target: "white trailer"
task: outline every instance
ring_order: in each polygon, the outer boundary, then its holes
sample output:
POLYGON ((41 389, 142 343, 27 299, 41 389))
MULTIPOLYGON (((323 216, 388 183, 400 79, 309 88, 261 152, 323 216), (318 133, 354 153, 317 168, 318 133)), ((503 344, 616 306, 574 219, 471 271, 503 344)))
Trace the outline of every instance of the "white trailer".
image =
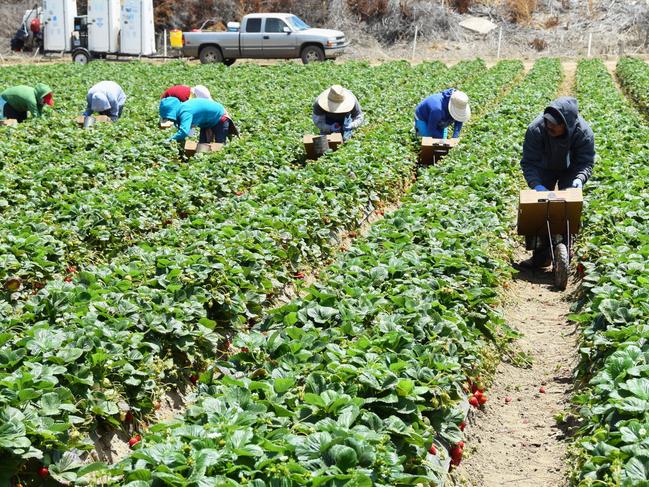
POLYGON ((120 21, 120 16, 121 4, 120 0, 89 0, 87 17, 88 27, 88 49, 92 52, 115 53, 119 51, 120 21))
POLYGON ((74 30, 74 20, 77 15, 76 0, 43 0, 43 8, 42 13, 43 17, 44 47, 44 52, 69 52, 72 47, 72 34, 74 30))

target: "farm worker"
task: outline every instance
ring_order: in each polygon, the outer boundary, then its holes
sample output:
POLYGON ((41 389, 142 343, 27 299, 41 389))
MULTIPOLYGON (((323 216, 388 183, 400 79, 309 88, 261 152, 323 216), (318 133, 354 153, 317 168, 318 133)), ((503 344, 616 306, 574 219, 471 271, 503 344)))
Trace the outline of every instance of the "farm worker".
POLYGON ((87 95, 87 107, 84 113, 86 117, 90 116, 94 113, 109 116, 114 123, 121 117, 127 96, 119 85, 112 81, 101 81, 90 88, 87 95))
POLYGON ((52 89, 47 85, 39 82, 34 88, 24 85, 15 86, 7 89, 0 93, 0 115, 8 119, 16 119, 19 123, 24 121, 30 112, 33 117, 40 117, 43 112, 44 105, 54 106, 52 89))
POLYGON ((312 119, 314 123, 319 130, 321 135, 327 135, 333 133, 341 133, 344 140, 348 140, 352 136, 352 132, 363 124, 364 120, 363 112, 357 99, 352 92, 339 85, 334 85, 321 93, 316 99, 313 105, 313 110, 312 119))
MULTIPOLYGON (((556 186, 560 190, 571 188, 582 188, 592 174, 595 158, 594 134, 590 126, 579 114, 577 100, 572 97, 560 97, 549 104, 542 113, 529 125, 524 139, 522 159, 520 163, 524 176, 529 187, 538 191, 554 190, 556 186)), ((525 267, 540 267, 549 265, 550 256, 549 247, 535 251, 533 257, 520 264, 525 267)))
POLYGON ((199 143, 209 143, 215 140, 218 143, 225 143, 228 135, 238 135, 236 128, 223 106, 219 103, 212 100, 197 98, 191 99, 183 103, 173 97, 168 97, 160 101, 160 118, 174 121, 178 131, 168 141, 183 141, 189 136, 192 127, 200 127, 199 143))
POLYGON ((463 124, 469 120, 471 113, 468 96, 465 93, 454 88, 450 88, 441 92, 429 96, 417 105, 415 112, 415 130, 418 137, 431 137, 439 139, 447 139, 448 128, 453 122, 454 126, 453 138, 459 137, 463 124))
POLYGON ((195 97, 198 98, 212 99, 209 91, 204 85, 199 85, 192 87, 185 85, 176 85, 169 88, 161 95, 161 99, 169 97, 174 97, 183 102, 195 97))

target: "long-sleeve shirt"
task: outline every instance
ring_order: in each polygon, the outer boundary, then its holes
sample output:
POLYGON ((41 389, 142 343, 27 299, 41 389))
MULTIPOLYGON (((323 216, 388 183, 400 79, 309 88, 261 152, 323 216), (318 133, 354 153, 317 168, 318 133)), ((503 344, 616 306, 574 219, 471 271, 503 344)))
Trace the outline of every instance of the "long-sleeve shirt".
POLYGON ((326 133, 331 133, 331 129, 330 126, 335 123, 338 123, 342 126, 345 120, 349 115, 352 119, 350 129, 354 130, 361 126, 364 122, 364 114, 356 97, 354 106, 350 112, 342 113, 334 113, 326 112, 318 103, 317 98, 313 105, 313 110, 312 119, 317 128, 326 133))
POLYGON ((191 96, 191 87, 186 85, 176 85, 167 89, 161 96, 161 98, 174 97, 178 99, 182 102, 189 100, 191 96))
POLYGON ((33 116, 38 117, 42 115, 43 107, 43 97, 49 93, 51 93, 51 89, 45 84, 39 83, 35 88, 24 85, 20 85, 9 88, 3 91, 0 95, 12 108, 19 112, 29 112, 33 116))
POLYGON ((463 126, 462 122, 455 121, 452 117, 448 108, 451 96, 455 90, 451 88, 439 93, 431 95, 425 99, 416 107, 415 114, 415 118, 426 123, 429 137, 438 138, 442 138, 446 128, 454 123, 453 139, 458 137, 463 126))
POLYGON ((93 99, 95 96, 104 97, 108 104, 105 110, 107 110, 110 117, 113 121, 117 120, 119 116, 120 110, 125 104, 127 97, 121 87, 116 83, 112 81, 102 81, 91 87, 87 95, 87 108, 83 115, 88 116, 92 115, 93 111, 92 107, 93 103, 93 99))
POLYGON ((194 98, 180 104, 174 117, 178 131, 171 138, 172 140, 181 141, 185 140, 189 135, 192 127, 207 128, 211 128, 216 126, 226 114, 224 107, 219 103, 212 100, 198 98, 194 98))

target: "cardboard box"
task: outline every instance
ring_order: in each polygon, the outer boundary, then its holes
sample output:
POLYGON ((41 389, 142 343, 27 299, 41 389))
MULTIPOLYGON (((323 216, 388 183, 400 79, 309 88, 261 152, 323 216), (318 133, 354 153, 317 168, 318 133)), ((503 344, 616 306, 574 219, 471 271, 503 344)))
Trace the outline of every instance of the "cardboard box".
POLYGON ((437 163, 442 157, 446 156, 451 149, 459 144, 459 138, 445 139, 437 139, 430 137, 422 137, 419 160, 420 164, 428 165, 437 163))
MULTIPOLYGON (((304 145, 307 157, 307 159, 313 160, 317 159, 314 148, 313 138, 317 136, 314 135, 304 135, 303 140, 304 145)), ((327 134, 327 138, 329 146, 332 151, 336 151, 343 142, 342 133, 327 134)))
MULTIPOLYGON (((113 121, 108 116, 104 115, 103 115, 96 115, 94 116, 95 120, 95 123, 109 123, 113 121)), ((76 117, 76 121, 79 126, 83 127, 85 118, 82 114, 81 116, 76 117)))
POLYGON ((19 124, 18 123, 17 119, 3 119, 1 120, 0 121, 0 126, 16 126, 19 124))
POLYGON ((186 140, 184 147, 185 152, 188 157, 194 156, 198 152, 217 152, 223 148, 223 144, 217 143, 199 143, 195 141, 191 140, 186 140))
POLYGON ((173 127, 174 125, 173 121, 168 120, 164 120, 159 123, 159 128, 162 129, 167 129, 173 127))
POLYGON ((546 221, 550 221, 551 234, 566 234, 566 221, 569 221, 570 235, 579 233, 583 199, 582 189, 573 188, 562 191, 552 191, 540 192, 533 190, 521 190, 518 214, 518 234, 531 236, 538 235, 547 236, 547 226, 546 221))

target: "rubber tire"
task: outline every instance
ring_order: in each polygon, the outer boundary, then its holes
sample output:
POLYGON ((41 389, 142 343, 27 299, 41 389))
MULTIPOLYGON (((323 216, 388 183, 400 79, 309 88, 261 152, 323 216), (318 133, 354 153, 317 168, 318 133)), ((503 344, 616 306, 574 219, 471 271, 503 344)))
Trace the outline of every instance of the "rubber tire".
POLYGON ((223 63, 225 66, 229 66, 233 65, 236 61, 236 59, 228 58, 223 60, 223 63))
POLYGON ((81 49, 76 49, 72 51, 72 61, 77 64, 88 64, 92 58, 89 52, 83 48, 79 48, 81 49))
POLYGON ((561 243, 555 246, 554 251, 554 264, 553 268, 554 276, 554 283, 555 287, 562 291, 566 289, 568 283, 569 273, 569 257, 567 248, 565 244, 561 243))
POLYGON ((219 47, 215 46, 205 46, 200 50, 199 57, 201 64, 219 63, 223 62, 223 56, 221 51, 219 47))
POLYGON ((301 52, 301 57, 303 64, 307 64, 311 62, 321 62, 325 60, 325 55, 323 50, 320 46, 310 45, 303 48, 301 52))

